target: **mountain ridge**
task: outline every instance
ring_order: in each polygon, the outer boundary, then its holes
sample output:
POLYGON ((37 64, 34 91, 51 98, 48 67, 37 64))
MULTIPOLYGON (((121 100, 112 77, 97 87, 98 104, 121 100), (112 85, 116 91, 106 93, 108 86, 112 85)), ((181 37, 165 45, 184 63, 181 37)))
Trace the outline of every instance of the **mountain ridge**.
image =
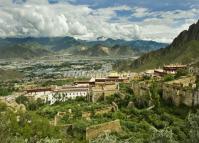
MULTIPOLYGON (((49 55, 50 53, 54 53, 61 52, 61 53, 66 52, 70 53, 74 55, 80 55, 85 54, 85 56, 107 56, 112 55, 112 53, 108 54, 104 53, 102 49, 102 47, 107 47, 109 52, 115 52, 115 50, 111 49, 115 46, 119 46, 117 51, 121 51, 123 47, 129 47, 127 48, 132 54, 125 53, 128 55, 133 55, 139 53, 143 53, 161 48, 165 47, 168 44, 155 42, 153 41, 133 40, 129 41, 118 39, 116 40, 109 38, 105 40, 88 41, 77 39, 76 39, 72 37, 65 36, 67 37, 43 37, 37 38, 33 37, 19 38, 0 38, 0 58, 14 57, 15 58, 22 58, 33 57, 49 55), (33 47, 35 47, 35 49, 39 49, 42 54, 38 54, 34 49, 33 47), (19 49, 17 50, 21 49, 21 53, 18 52, 14 54, 14 53, 17 49, 13 48, 15 47, 19 49), (83 47, 87 47, 85 48, 89 51, 83 51, 79 50, 83 47), (27 54, 23 54, 24 51, 27 54), (98 52, 96 53, 93 52, 98 52), (1 53, 6 53, 4 54, 1 53), (33 54, 36 53, 35 55, 33 54), (120 50, 119 49, 120 46, 120 50)), ((120 52, 118 52, 115 56, 120 56, 120 52)))
POLYGON ((188 30, 185 30, 180 33, 173 41, 169 46, 163 49, 162 48, 158 50, 147 53, 142 56, 134 61, 130 66, 134 69, 137 70, 143 70, 151 68, 156 68, 165 64, 176 63, 180 63, 187 64, 194 61, 195 59, 199 58, 199 20, 198 22, 191 25, 188 30))

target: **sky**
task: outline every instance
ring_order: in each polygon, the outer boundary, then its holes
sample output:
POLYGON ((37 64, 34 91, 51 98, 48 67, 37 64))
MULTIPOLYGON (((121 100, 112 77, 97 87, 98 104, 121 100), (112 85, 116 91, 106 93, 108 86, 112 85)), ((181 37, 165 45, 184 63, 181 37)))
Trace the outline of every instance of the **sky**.
POLYGON ((0 0, 0 37, 52 37, 71 36, 79 39, 90 40, 94 40, 98 37, 104 37, 109 38, 130 40, 135 39, 150 40, 169 43, 182 31, 187 29, 192 24, 197 22, 199 18, 199 0, 0 0))

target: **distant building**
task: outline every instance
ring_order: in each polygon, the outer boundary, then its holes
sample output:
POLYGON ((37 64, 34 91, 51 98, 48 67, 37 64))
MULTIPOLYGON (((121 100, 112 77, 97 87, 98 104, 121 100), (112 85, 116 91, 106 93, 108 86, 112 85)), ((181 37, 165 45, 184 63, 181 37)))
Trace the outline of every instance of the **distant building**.
POLYGON ((69 99, 76 99, 78 97, 84 97, 86 98, 89 93, 89 88, 87 87, 80 87, 70 86, 72 87, 68 87, 61 89, 55 89, 53 92, 53 94, 51 94, 48 96, 47 97, 45 101, 45 102, 49 103, 48 102, 51 104, 55 104, 54 103, 59 101, 60 102, 64 102, 68 100, 69 99))
POLYGON ((125 78, 117 76, 107 76, 109 77, 101 78, 92 78, 88 81, 78 81, 74 82, 76 86, 77 85, 84 85, 89 84, 87 85, 94 86, 100 84, 104 84, 115 83, 128 82, 128 78, 125 78))
POLYGON ((38 99, 39 98, 43 99, 45 103, 54 104, 54 103, 59 101, 60 102, 64 102, 68 100, 69 99, 76 99, 78 97, 85 97, 88 95, 89 91, 89 87, 87 86, 65 86, 67 87, 55 88, 57 89, 48 88, 40 89, 42 88, 36 89, 34 89, 26 90, 26 96, 30 98, 38 99))
POLYGON ((68 100, 69 99, 75 99, 78 97, 83 97, 87 99, 89 101, 96 101, 102 96, 108 96, 118 92, 119 88, 119 83, 124 82, 128 82, 128 78, 122 78, 116 75, 111 75, 105 78, 92 78, 88 81, 80 81, 74 82, 74 85, 65 86, 54 88, 42 88, 30 89, 26 90, 26 96, 30 98, 36 99, 40 98, 44 100, 45 103, 50 103, 51 105, 55 103, 56 102, 64 102, 68 100))
POLYGON ((177 71, 181 69, 186 69, 187 67, 187 65, 176 64, 173 64, 169 65, 165 65, 163 68, 164 71, 168 74, 176 74, 177 71))
POLYGON ((153 77, 154 76, 154 72, 156 71, 153 70, 148 70, 144 72, 143 75, 149 77, 153 77))
POLYGON ((167 73, 162 69, 155 69, 154 72, 155 77, 156 76, 160 76, 161 77, 166 75, 167 73))
POLYGON ((169 65, 165 65, 164 64, 163 69, 155 69, 154 71, 154 75, 157 76, 161 76, 161 77, 166 75, 169 74, 176 74, 178 70, 182 69, 186 69, 187 67, 187 65, 175 64, 171 64, 169 65))

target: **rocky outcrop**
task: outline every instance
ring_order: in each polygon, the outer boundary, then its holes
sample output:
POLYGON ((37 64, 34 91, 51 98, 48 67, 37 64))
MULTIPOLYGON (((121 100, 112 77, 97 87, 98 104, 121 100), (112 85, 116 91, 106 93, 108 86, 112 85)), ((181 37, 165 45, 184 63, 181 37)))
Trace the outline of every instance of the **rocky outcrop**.
POLYGON ((142 96, 149 95, 150 91, 150 84, 144 81, 140 81, 142 82, 133 82, 132 85, 132 89, 134 93, 135 96, 142 96))
POLYGON ((192 40, 199 40, 199 19, 197 23, 191 25, 188 30, 185 30, 178 35, 174 40, 172 44, 171 43, 170 47, 178 48, 187 42, 191 41, 192 40))
POLYGON ((190 88, 186 88, 178 87, 171 85, 164 85, 163 88, 163 99, 167 101, 168 102, 170 102, 175 105, 178 106, 182 105, 182 104, 190 107, 194 106, 198 106, 199 104, 199 91, 194 90, 190 88))
POLYGON ((137 69, 143 70, 151 68, 156 68, 165 64, 176 62, 183 63, 189 63, 198 58, 199 56, 197 53, 199 52, 198 48, 199 44, 199 20, 198 22, 190 26, 189 29, 182 32, 178 35, 170 45, 166 48, 155 51, 145 54, 133 62, 131 65, 132 68, 137 69))

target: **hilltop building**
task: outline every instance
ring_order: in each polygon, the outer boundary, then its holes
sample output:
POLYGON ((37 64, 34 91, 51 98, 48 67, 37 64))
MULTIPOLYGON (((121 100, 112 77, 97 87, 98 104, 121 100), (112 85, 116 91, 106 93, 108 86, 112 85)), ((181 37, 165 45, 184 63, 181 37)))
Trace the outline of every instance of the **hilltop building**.
POLYGON ((168 74, 176 74, 178 70, 185 69, 187 68, 187 65, 177 64, 171 64, 169 65, 165 65, 164 64, 163 69, 155 69, 154 71, 154 75, 157 76, 161 76, 161 77, 168 74))
POLYGON ((54 89, 52 88, 34 89, 26 90, 26 96, 30 98, 35 99, 41 98, 45 103, 54 104, 56 102, 64 102, 68 100, 69 99, 76 99, 78 97, 86 97, 89 93, 89 87, 83 86, 63 86, 65 87, 55 88, 54 89))
POLYGON ((68 100, 69 99, 76 99, 77 97, 81 97, 85 98, 89 101, 95 102, 96 101, 102 96, 103 97, 111 95, 119 91, 119 83, 124 82, 128 82, 128 79, 126 78, 119 78, 121 77, 115 75, 111 75, 106 78, 92 78, 88 81, 78 81, 73 84, 75 85, 70 85, 58 87, 50 88, 41 88, 29 89, 25 90, 25 96, 26 96, 32 99, 36 99, 40 98, 41 99, 46 103, 53 104, 56 102, 64 102, 68 100))

